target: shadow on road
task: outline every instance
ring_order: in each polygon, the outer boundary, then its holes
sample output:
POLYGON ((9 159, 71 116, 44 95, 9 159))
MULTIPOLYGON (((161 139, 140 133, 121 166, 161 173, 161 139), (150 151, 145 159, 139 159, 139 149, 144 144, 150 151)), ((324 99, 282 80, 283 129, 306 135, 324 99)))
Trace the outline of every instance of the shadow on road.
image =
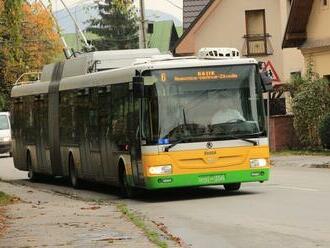
MULTIPOLYGON (((134 200, 149 203, 166 202, 177 201, 194 200, 206 198, 229 197, 235 196, 236 197, 250 195, 260 194, 260 192, 244 190, 244 183, 242 186, 242 190, 237 192, 227 192, 220 186, 201 187, 187 188, 165 189, 153 191, 144 190, 140 190, 134 200)), ((120 192, 118 188, 104 184, 89 182, 84 182, 83 188, 79 190, 73 190, 67 179, 61 178, 44 177, 36 182, 31 182, 28 180, 18 180, 8 181, 8 182, 20 185, 29 186, 34 188, 48 190, 65 195, 72 195, 85 199, 87 194, 90 199, 91 193, 103 194, 104 198, 115 200, 124 199, 120 197, 120 192)))
POLYGON ((194 200, 208 198, 229 197, 233 196, 237 197, 241 196, 254 194, 258 194, 260 192, 255 192, 243 190, 235 192, 228 192, 224 190, 221 186, 214 186, 210 187, 206 187, 182 188, 172 189, 153 191, 144 191, 136 200, 153 203, 160 202, 182 201, 189 200, 194 200))

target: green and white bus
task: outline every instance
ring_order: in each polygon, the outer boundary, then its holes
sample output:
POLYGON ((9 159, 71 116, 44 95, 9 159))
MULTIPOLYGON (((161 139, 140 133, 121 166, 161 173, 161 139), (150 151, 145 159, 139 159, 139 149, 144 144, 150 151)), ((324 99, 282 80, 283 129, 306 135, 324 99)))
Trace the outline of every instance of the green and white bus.
POLYGON ((161 55, 155 50, 139 50, 96 52, 84 55, 80 57, 44 67, 40 80, 33 82, 17 83, 12 92, 13 105, 12 109, 13 151, 15 167, 28 172, 29 178, 33 180, 42 175, 48 175, 68 177, 74 187, 79 187, 81 180, 94 181, 120 186, 125 196, 132 196, 135 188, 154 189, 209 185, 224 185, 226 190, 238 190, 243 182, 262 182, 268 180, 270 167, 267 131, 267 120, 264 108, 263 94, 269 85, 269 81, 262 77, 256 59, 240 58, 238 50, 226 48, 202 49, 197 57, 184 57, 176 58, 169 55, 161 55))

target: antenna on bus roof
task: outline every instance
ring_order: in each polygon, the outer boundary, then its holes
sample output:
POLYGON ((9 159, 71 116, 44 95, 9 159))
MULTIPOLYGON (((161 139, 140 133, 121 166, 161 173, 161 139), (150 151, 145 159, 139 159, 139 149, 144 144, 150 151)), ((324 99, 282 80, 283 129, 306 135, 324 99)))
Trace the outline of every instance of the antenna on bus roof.
POLYGON ((64 0, 60 0, 64 7, 68 13, 74 24, 76 28, 83 40, 85 44, 85 47, 87 51, 93 51, 94 49, 94 47, 90 44, 89 44, 85 35, 82 31, 78 24, 76 20, 65 3, 64 4, 64 0))

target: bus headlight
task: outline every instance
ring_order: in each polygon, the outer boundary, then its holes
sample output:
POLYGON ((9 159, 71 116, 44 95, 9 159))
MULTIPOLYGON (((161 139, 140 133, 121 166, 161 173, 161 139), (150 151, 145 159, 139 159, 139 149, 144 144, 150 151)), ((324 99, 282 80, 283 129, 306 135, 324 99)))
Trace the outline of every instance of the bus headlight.
POLYGON ((150 167, 149 169, 149 173, 154 175, 171 174, 172 172, 172 165, 164 165, 162 166, 158 166, 150 167))
POLYGON ((3 142, 7 142, 11 141, 11 138, 9 137, 4 137, 3 140, 3 142))
POLYGON ((252 168, 256 168, 263 167, 267 166, 267 160, 265 159, 253 159, 251 160, 250 161, 250 167, 252 168))

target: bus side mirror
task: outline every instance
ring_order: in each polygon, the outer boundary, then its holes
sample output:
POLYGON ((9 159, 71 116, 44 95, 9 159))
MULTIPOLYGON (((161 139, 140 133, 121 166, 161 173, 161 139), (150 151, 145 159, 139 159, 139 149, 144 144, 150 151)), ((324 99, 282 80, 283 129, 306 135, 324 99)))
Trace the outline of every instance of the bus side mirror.
POLYGON ((264 91, 267 92, 271 92, 273 90, 272 79, 272 78, 268 76, 268 73, 263 71, 263 72, 260 73, 261 78, 264 91))
POLYGON ((139 98, 143 98, 144 96, 144 81, 143 77, 142 77, 136 76, 138 77, 133 77, 133 93, 134 97, 139 98))

